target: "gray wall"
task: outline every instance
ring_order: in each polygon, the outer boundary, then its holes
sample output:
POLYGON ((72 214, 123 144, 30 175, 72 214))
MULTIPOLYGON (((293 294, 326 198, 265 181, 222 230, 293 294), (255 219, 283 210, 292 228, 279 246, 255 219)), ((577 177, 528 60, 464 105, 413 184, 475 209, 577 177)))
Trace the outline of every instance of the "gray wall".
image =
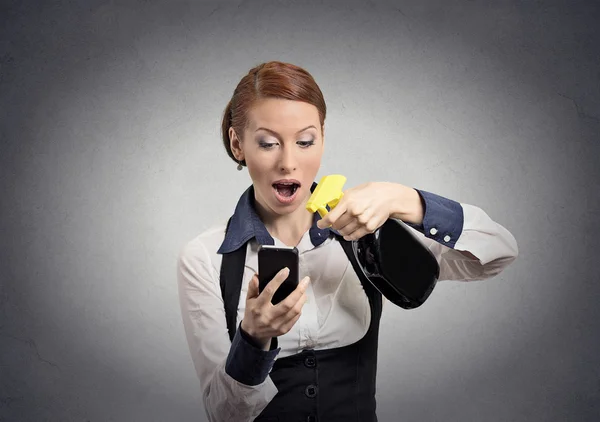
POLYGON ((0 421, 204 421, 198 381, 187 348, 178 305, 175 265, 182 244, 230 213, 250 179, 225 154, 219 136, 220 115, 240 78, 254 65, 273 59, 300 64, 312 73, 325 94, 328 107, 325 156, 320 174, 341 173, 348 176, 347 188, 367 181, 388 180, 427 190, 480 207, 514 234, 521 250, 518 260, 499 276, 482 282, 443 282, 423 307, 412 311, 387 306, 382 319, 377 403, 381 421, 591 421, 600 414, 600 279, 591 266, 598 261, 600 123, 599 2, 426 1, 372 2, 142 2, 41 2, 35 6, 16 1, 0 9, 0 230, 0 421))

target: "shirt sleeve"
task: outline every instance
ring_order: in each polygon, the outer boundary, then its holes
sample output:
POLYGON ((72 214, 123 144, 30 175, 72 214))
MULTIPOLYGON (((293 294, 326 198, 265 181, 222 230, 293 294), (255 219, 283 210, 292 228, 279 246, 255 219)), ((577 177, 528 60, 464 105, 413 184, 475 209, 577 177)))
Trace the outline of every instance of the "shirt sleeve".
POLYGON ((272 369, 275 359, 281 349, 276 347, 277 338, 275 337, 271 342, 270 351, 264 351, 255 344, 252 339, 241 327, 241 322, 235 333, 230 351, 226 361, 225 371, 236 380, 246 385, 255 385, 263 383, 272 369))
POLYGON ((487 279, 497 275, 518 257, 518 247, 514 236, 504 227, 491 219, 486 212, 476 206, 459 202, 425 191, 417 189, 424 206, 424 214, 423 223, 419 225, 409 223, 405 223, 417 237, 435 256, 440 266, 440 273, 439 280, 453 280, 470 281, 487 279), (460 252, 468 252, 471 257, 460 252))
MULTIPOLYGON (((239 348, 233 348, 227 330, 224 306, 219 282, 213 273, 208 253, 203 244, 196 239, 186 244, 179 253, 177 264, 177 274, 179 298, 184 330, 194 366, 200 382, 202 399, 208 419, 212 422, 239 421, 253 421, 275 396, 278 391, 270 376, 263 377, 257 385, 247 385, 235 379, 226 372, 226 366, 231 367, 231 360, 239 360, 239 348)), ((247 345, 240 336, 239 327, 236 335, 238 344, 247 345)), ((265 352, 272 359, 274 351, 265 352)))

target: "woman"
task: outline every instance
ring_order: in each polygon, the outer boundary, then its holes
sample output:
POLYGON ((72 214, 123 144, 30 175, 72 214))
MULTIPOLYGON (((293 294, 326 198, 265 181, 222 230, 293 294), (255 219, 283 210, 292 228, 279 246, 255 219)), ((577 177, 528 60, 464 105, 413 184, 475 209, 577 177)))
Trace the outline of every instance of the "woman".
POLYGON ((389 218, 402 219, 434 255, 440 266, 440 280, 481 280, 497 275, 516 258, 518 251, 514 237, 479 208, 397 183, 369 182, 347 190, 338 205, 322 219, 306 210, 305 205, 314 187, 324 148, 324 126, 326 107, 321 91, 310 74, 303 69, 287 63, 269 62, 253 68, 242 78, 225 110, 222 123, 223 142, 227 152, 241 170, 246 166, 253 183, 241 196, 228 226, 229 215, 220 223, 191 240, 182 248, 178 262, 178 283, 183 322, 192 357, 200 382, 205 409, 210 421, 295 420, 324 421, 376 421, 375 393, 378 333, 382 296, 357 275, 340 245, 337 234, 351 241, 373 232, 389 218), (257 276, 257 251, 260 244, 297 246, 299 252, 301 284, 285 300, 274 306, 269 299, 288 274, 283 269, 259 295, 257 276), (245 262, 233 341, 228 336, 223 297, 220 285, 222 256, 246 248, 245 262))

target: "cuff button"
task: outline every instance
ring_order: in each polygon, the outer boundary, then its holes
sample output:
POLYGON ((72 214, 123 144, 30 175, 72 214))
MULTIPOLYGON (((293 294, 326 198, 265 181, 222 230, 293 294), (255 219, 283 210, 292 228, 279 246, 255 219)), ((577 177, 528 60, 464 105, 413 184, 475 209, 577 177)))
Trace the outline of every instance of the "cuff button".
POLYGON ((452 238, 448 235, 447 235, 442 239, 446 242, 449 242, 451 239, 452 238))
POLYGON ((438 231, 434 226, 433 228, 431 228, 429 232, 430 232, 431 235, 435 235, 438 231))

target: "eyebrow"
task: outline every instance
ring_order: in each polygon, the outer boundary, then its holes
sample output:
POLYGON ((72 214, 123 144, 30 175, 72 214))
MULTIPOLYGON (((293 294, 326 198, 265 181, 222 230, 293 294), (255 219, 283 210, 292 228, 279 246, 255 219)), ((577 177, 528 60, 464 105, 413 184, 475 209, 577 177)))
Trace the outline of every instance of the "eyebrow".
MULTIPOLYGON (((259 127, 256 131, 262 130, 266 131, 270 133, 274 136, 281 140, 281 139, 280 135, 276 132, 267 128, 261 127, 259 127)), ((310 125, 296 132, 296 134, 298 134, 308 129, 312 128, 316 129, 317 128, 313 125, 310 125)))

